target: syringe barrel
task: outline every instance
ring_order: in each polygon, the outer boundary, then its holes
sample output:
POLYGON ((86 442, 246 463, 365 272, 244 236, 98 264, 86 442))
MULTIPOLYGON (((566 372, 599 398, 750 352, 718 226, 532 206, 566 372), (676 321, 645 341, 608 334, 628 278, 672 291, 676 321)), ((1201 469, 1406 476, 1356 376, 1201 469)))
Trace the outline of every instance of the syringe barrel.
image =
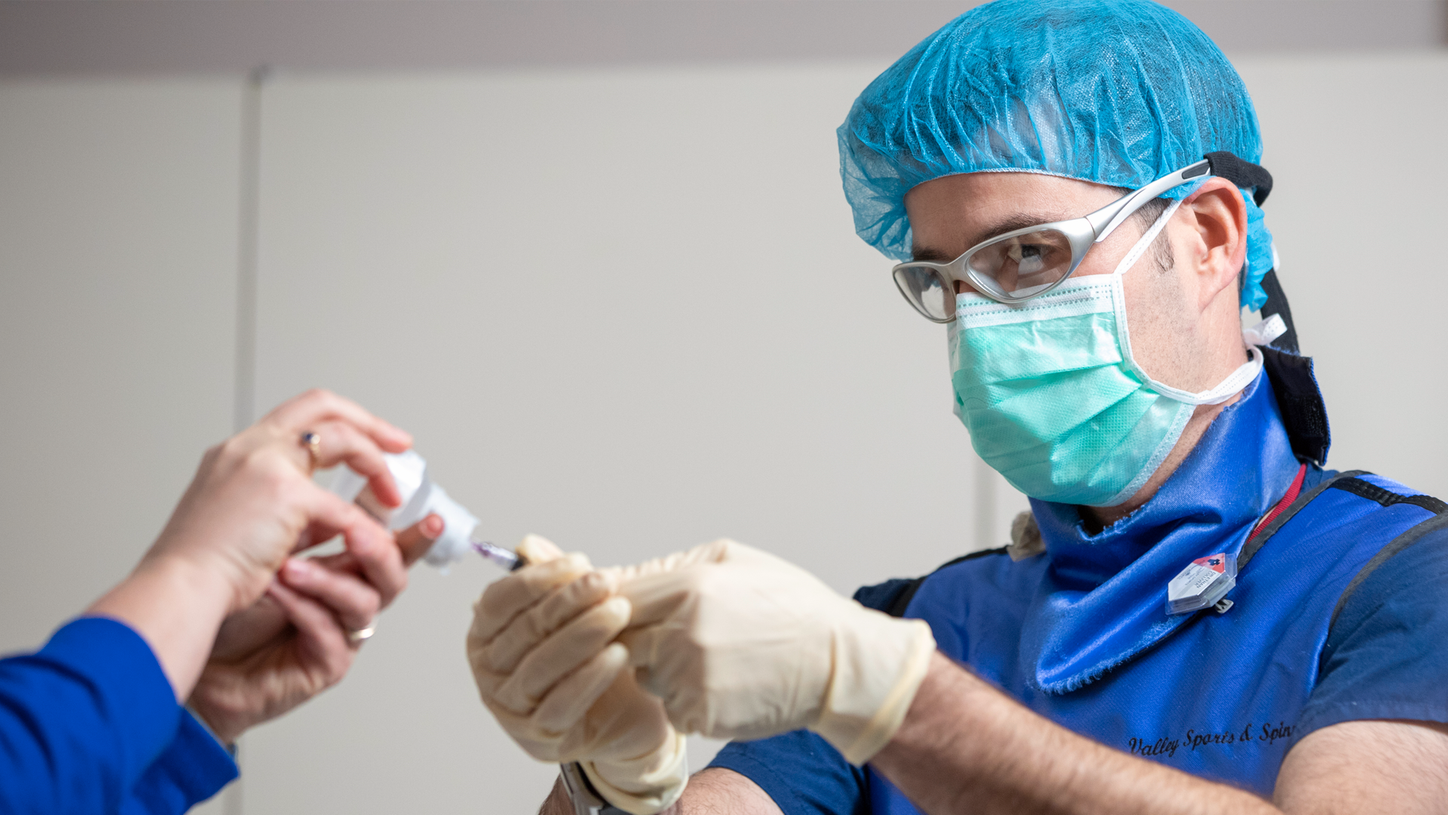
POLYGON ((488 542, 480 541, 473 541, 472 546, 480 555, 508 571, 514 571, 525 565, 523 558, 513 551, 488 542))

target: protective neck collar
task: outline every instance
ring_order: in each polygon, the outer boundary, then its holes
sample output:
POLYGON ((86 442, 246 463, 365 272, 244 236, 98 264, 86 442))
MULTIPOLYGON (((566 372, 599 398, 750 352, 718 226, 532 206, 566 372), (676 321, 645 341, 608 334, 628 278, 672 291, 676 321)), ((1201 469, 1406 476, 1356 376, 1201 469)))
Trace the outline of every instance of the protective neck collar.
POLYGON ((1077 506, 1030 501, 1051 563, 1026 614, 1022 631, 1022 671, 1046 692, 1063 693, 1083 686, 1166 636, 1187 618, 1166 614, 1166 584, 1191 560, 1220 552, 1237 553, 1257 521, 1289 487, 1299 468, 1268 377, 1259 376, 1244 392, 1241 400, 1222 411, 1187 459, 1152 499, 1130 516, 1095 535, 1085 533, 1077 506))

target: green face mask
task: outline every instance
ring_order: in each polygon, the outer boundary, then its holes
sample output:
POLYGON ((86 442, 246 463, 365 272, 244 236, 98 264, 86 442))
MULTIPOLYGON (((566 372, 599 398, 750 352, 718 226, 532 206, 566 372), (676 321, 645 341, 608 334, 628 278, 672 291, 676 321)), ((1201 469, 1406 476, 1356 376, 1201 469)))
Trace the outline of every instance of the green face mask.
POLYGON ((1251 347, 1252 358, 1217 387, 1201 393, 1185 392, 1152 380, 1132 359, 1121 280, 1176 211, 1175 203, 1152 226, 1112 274, 1075 277, 1049 292, 1020 304, 1007 305, 976 294, 957 294, 957 316, 948 331, 956 412, 968 429, 974 450, 1021 492, 1041 500, 1079 505, 1114 506, 1129 500, 1156 471, 1177 442, 1196 405, 1222 403, 1247 387, 1261 369, 1261 351, 1251 347))

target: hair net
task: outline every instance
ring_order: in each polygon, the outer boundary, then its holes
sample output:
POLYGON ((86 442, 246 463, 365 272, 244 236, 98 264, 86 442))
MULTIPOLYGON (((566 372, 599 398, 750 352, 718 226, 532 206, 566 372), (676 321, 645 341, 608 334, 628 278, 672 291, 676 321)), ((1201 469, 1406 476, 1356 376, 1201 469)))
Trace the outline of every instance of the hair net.
MULTIPOLYGON (((884 253, 901 261, 910 258, 911 231, 904 205, 905 193, 920 183, 946 175, 990 171, 1037 172, 1136 189, 1215 151, 1229 151, 1248 161, 1260 162, 1262 146, 1256 114, 1242 80, 1215 44, 1184 16, 1148 0, 996 0, 965 13, 913 48, 864 89, 838 132, 844 190, 853 210, 857 234, 884 253)), ((1248 216, 1248 264, 1241 304, 1257 311, 1265 300, 1260 280, 1273 265, 1272 241, 1259 206, 1245 193, 1248 216)), ((1166 193, 1175 199, 1191 193, 1194 184, 1166 193)))

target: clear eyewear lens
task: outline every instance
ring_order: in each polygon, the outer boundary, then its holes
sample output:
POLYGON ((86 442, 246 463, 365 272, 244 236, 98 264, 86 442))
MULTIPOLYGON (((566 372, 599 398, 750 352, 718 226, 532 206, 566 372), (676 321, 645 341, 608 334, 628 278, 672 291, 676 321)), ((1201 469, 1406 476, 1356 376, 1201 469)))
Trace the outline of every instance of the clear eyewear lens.
POLYGON ((954 296, 937 270, 926 266, 906 265, 896 269, 894 277, 898 287, 907 300, 926 318, 936 322, 948 322, 954 318, 954 296))
POLYGON ((1015 300, 1028 297, 1057 284, 1071 271, 1072 251, 1069 237, 1056 229, 1042 229, 1033 232, 1001 238, 978 247, 966 260, 966 270, 971 282, 987 295, 1015 300))

